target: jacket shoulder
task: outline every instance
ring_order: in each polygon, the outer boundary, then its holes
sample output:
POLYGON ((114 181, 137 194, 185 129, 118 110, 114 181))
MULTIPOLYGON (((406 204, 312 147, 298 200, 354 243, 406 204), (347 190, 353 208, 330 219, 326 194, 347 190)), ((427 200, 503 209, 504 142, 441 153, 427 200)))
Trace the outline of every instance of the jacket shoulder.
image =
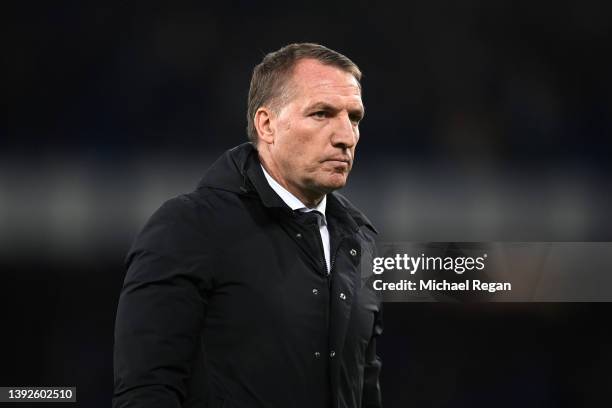
POLYGON ((169 219, 175 222, 196 221, 205 222, 212 210, 218 209, 229 200, 235 199, 236 193, 223 190, 211 187, 201 187, 196 190, 191 192, 182 194, 165 201, 153 215, 151 219, 158 218, 169 219))
POLYGON ((199 197, 190 193, 177 196, 166 201, 151 215, 135 238, 125 260, 128 265, 135 255, 144 251, 174 258, 190 253, 195 252, 209 241, 207 213, 206 208, 206 201, 203 197, 199 197))

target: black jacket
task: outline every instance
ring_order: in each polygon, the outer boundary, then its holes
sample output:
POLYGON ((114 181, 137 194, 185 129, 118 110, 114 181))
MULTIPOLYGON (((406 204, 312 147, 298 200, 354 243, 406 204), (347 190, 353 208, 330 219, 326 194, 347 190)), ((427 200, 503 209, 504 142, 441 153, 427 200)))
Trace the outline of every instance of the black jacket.
POLYGON ((328 277, 317 223, 307 214, 291 211, 265 180, 255 149, 248 142, 227 152, 209 169, 195 191, 167 201, 150 219, 135 241, 126 260, 128 268, 118 306, 115 331, 113 407, 172 407, 277 408, 380 407, 379 376, 381 364, 376 354, 376 339, 382 331, 380 298, 365 282, 371 276, 371 259, 375 252, 374 228, 364 215, 337 193, 328 194, 326 215, 330 234, 332 267, 328 277))

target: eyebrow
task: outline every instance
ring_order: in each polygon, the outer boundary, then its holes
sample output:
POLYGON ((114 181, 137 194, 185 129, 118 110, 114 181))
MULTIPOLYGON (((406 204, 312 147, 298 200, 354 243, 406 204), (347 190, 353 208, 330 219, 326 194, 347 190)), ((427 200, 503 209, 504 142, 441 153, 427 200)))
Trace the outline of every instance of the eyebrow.
MULTIPOLYGON (((320 101, 321 102, 316 102, 310 105, 306 109, 307 111, 318 110, 322 110, 334 112, 337 112, 339 109, 332 105, 328 103, 320 101)), ((359 108, 357 109, 349 109, 348 111, 350 115, 358 115, 359 119, 363 118, 364 114, 364 108, 359 108)))

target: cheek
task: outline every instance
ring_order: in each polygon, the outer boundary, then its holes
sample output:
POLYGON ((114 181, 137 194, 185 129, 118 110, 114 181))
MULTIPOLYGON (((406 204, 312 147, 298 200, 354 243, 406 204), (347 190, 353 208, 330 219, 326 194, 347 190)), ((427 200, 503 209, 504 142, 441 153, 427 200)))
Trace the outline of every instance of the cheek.
POLYGON ((307 162, 309 148, 308 143, 301 134, 297 132, 295 126, 282 127, 283 133, 276 139, 275 148, 277 152, 277 159, 279 160, 279 164, 283 167, 285 172, 291 174, 298 172, 306 166, 307 162))
POLYGON ((313 155, 316 150, 316 130, 314 130, 305 124, 299 123, 289 124, 283 127, 283 133, 281 138, 282 148, 289 154, 291 159, 300 162, 306 161, 313 155))
POLYGON ((320 166, 319 161, 326 151, 329 138, 326 134, 324 124, 308 119, 291 118, 280 123, 278 128, 280 132, 277 141, 279 151, 282 151, 283 158, 286 162, 285 167, 290 168, 296 171, 308 173, 316 172, 320 166))

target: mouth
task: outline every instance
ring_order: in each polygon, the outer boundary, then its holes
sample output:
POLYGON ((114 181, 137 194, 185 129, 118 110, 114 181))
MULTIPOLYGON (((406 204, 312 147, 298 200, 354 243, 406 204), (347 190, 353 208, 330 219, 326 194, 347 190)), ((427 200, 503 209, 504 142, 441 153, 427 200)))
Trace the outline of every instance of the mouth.
POLYGON ((325 160, 323 161, 328 162, 333 164, 342 165, 350 165, 350 159, 343 157, 333 157, 325 160))
POLYGON ((333 168, 339 169, 341 169, 344 171, 350 168, 350 161, 346 159, 336 158, 331 158, 333 159, 328 159, 323 162, 330 164, 333 168))

